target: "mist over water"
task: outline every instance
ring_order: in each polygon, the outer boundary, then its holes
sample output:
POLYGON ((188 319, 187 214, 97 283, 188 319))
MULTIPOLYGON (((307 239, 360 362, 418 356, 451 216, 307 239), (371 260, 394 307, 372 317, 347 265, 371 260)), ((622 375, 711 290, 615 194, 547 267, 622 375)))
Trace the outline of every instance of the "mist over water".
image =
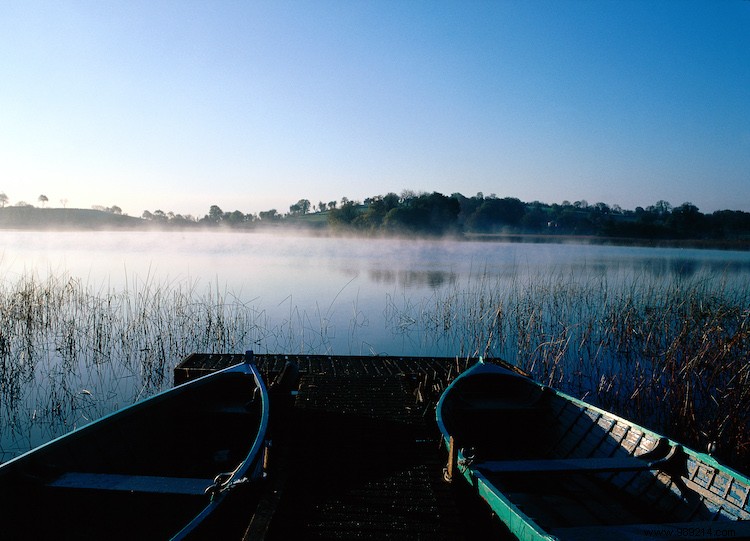
POLYGON ((605 280, 612 285, 635 277, 670 280, 688 276, 722 277, 729 286, 744 287, 750 277, 750 254, 742 252, 597 246, 581 244, 538 244, 339 238, 264 233, 210 232, 103 232, 77 233, 1 232, 0 279, 10 281, 31 274, 40 277, 69 275, 95 291, 119 291, 144 287, 184 287, 198 295, 220 296, 252 308, 270 328, 295 328, 293 335, 244 345, 259 352, 340 354, 453 355, 460 353, 425 344, 416 346, 388 324, 388 309, 426 304, 446 290, 466 287, 480 279, 492 287, 511 287, 539 277, 556 277, 562 280, 605 280))
MULTIPOLYGON (((750 277, 750 252, 616 247, 576 244, 528 244, 419 240, 363 239, 232 232, 0 232, 0 280, 6 292, 29 279, 72 281, 88 294, 72 304, 120 303, 113 309, 156 313, 157 321, 149 320, 152 336, 123 339, 115 346, 111 336, 95 337, 105 344, 83 348, 76 358, 65 358, 66 342, 39 348, 46 354, 16 382, 3 373, 0 401, 0 460, 170 385, 172 367, 199 347, 234 354, 251 348, 259 353, 459 356, 498 355, 523 365, 529 354, 551 346, 547 342, 525 351, 520 328, 539 325, 543 334, 577 325, 580 319, 595 311, 603 298, 640 283, 658 289, 680 280, 711 281, 723 292, 734 292, 746 300, 750 277), (539 296, 558 289, 563 311, 553 313, 539 296), (517 311, 514 319, 506 317, 513 303, 534 305, 538 297, 540 305, 517 311), (503 325, 486 321, 490 317, 506 316, 503 325), (205 336, 194 336, 193 328, 208 329, 205 336), (154 350, 160 348, 168 358, 155 356, 154 350), (179 342, 164 347, 167 338, 179 342)), ((75 307, 66 321, 81 328, 64 335, 74 342, 108 316, 94 316, 88 322, 75 307)), ((8 367, 32 363, 27 350, 5 360, 8 367)), ((597 374, 583 374, 591 386, 597 385, 597 374)), ((132 324, 117 333, 131 332, 132 324)))

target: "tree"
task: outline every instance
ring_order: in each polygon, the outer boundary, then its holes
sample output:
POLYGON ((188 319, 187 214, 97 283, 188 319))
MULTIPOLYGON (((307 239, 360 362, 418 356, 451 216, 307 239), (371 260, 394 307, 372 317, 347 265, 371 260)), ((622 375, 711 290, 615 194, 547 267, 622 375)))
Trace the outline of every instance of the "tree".
POLYGON ((699 211, 698 207, 689 202, 685 202, 680 206, 673 209, 671 215, 667 221, 668 225, 675 229, 681 236, 701 236, 703 230, 705 225, 705 216, 699 211))
POLYGON ((228 223, 232 225, 236 225, 245 222, 246 218, 245 214, 238 210, 236 210, 227 214, 225 218, 228 223))
POLYGON ((451 197, 457 201, 458 201, 460 210, 458 220, 461 225, 465 224, 466 222, 484 202, 484 195, 482 192, 478 192, 476 196, 468 198, 457 192, 452 194, 451 197))
POLYGON ((593 211, 602 215, 606 215, 610 214, 612 209, 605 203, 601 202, 598 202, 593 205, 593 211))
POLYGON ((212 205, 209 210, 209 213, 207 217, 210 222, 218 223, 223 219, 224 213, 220 207, 216 205, 212 205))
POLYGON ((263 211, 259 212, 258 216, 261 221, 271 221, 278 220, 280 217, 276 209, 271 209, 267 211, 263 211))
POLYGON ((659 200, 655 205, 647 208, 648 211, 654 212, 660 216, 660 217, 664 217, 670 213, 672 209, 672 205, 668 202, 664 200, 659 200))
POLYGON ((476 210, 471 215, 467 217, 465 222, 468 227, 475 231, 492 231, 500 229, 504 227, 514 227, 519 225, 526 211, 526 207, 518 198, 486 198, 476 210))
POLYGON ((356 203, 347 199, 341 206, 340 208, 335 208, 330 210, 328 216, 328 223, 334 226, 347 226, 352 225, 354 221, 359 215, 356 203))
POLYGON ((554 227, 554 222, 550 220, 548 215, 543 208, 542 205, 531 204, 527 209, 520 222, 522 227, 528 230, 537 231, 541 231, 545 229, 554 227))
POLYGON ((408 205, 415 199, 417 198, 417 194, 414 190, 406 189, 401 192, 400 200, 403 204, 408 205))
POLYGON ((38 201, 41 203, 42 207, 46 207, 45 206, 48 201, 48 197, 45 195, 43 194, 38 197, 38 201))
POLYGON ((557 217, 556 222, 561 231, 561 232, 573 234, 591 234, 593 231, 592 224, 589 218, 588 214, 568 208, 561 212, 557 217))
POLYGON ((0 205, 4 208, 9 201, 9 199, 7 195, 3 192, 1 193, 0 194, 0 205))
POLYGON ((402 194, 402 206, 390 210, 386 215, 383 221, 383 225, 387 230, 413 233, 442 234, 456 227, 460 207, 457 199, 445 196, 437 192, 430 194, 412 195, 412 193, 402 194))
POLYGON ((386 215, 393 209, 399 207, 399 196, 392 192, 382 196, 377 196, 365 199, 367 209, 364 213, 359 215, 357 225, 366 228, 376 229, 380 227, 386 215))
POLYGON ((174 214, 174 215, 170 217, 170 223, 178 224, 179 225, 188 223, 191 220, 184 216, 180 214, 174 214))
POLYGON ((308 213, 311 206, 310 200, 304 199, 300 199, 298 202, 290 206, 290 214, 295 215, 304 215, 308 213))

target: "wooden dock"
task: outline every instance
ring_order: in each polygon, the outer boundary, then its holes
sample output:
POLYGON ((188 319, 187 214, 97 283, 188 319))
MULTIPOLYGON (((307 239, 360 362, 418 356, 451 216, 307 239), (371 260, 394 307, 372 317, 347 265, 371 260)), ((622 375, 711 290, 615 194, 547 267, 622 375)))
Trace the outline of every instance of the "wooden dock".
MULTIPOLYGON (((447 382, 470 361, 451 358, 267 355, 255 355, 255 361, 268 383, 274 380, 289 360, 300 370, 297 390, 288 406, 272 413, 272 439, 268 475, 259 500, 240 512, 237 526, 222 538, 254 540, 323 539, 354 539, 455 540, 512 539, 490 512, 463 483, 446 484, 441 475, 446 460, 445 451, 441 449, 433 411, 438 397, 447 382)), ((174 369, 175 384, 242 361, 244 355, 218 355, 196 354, 189 356, 174 369)))

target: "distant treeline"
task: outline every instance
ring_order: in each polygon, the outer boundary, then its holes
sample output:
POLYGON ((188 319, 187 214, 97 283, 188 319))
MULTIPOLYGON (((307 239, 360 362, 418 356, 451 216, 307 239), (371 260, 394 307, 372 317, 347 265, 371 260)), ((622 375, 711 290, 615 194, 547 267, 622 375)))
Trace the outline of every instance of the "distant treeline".
POLYGON ((189 223, 243 227, 253 227, 265 224, 288 224, 367 234, 430 235, 494 234, 517 235, 565 235, 631 239, 733 241, 750 240, 750 212, 724 210, 705 215, 691 202, 675 207, 663 200, 649 207, 626 211, 617 205, 582 201, 547 204, 536 201, 529 203, 510 197, 484 196, 481 192, 469 198, 457 193, 448 196, 438 193, 418 193, 407 191, 400 194, 390 193, 367 198, 362 202, 344 199, 340 202, 320 202, 317 206, 304 199, 290 206, 289 212, 283 215, 274 209, 253 215, 238 211, 224 212, 217 205, 211 206, 208 214, 197 220, 159 211, 144 213, 143 218, 152 221, 177 224, 189 223))
POLYGON ((724 240, 750 238, 750 213, 727 210, 704 215, 694 204, 686 203, 674 208, 667 202, 661 201, 646 208, 639 207, 632 211, 601 203, 590 205, 585 201, 549 205, 539 202, 525 203, 516 198, 477 195, 472 197, 454 194, 449 197, 438 193, 402 197, 392 194, 368 199, 363 206, 348 202, 329 212, 328 221, 332 226, 364 230, 444 234, 450 233, 501 234, 542 234, 657 239, 719 239, 724 240))
POLYGON ((250 229, 268 226, 280 227, 289 226, 367 235, 467 236, 534 235, 541 237, 570 236, 638 241, 694 241, 708 245, 744 248, 750 247, 750 212, 726 210, 705 214, 690 202, 675 207, 663 200, 645 208, 626 210, 617 205, 580 201, 551 204, 539 202, 523 202, 517 198, 478 194, 469 198, 457 192, 449 196, 438 193, 418 193, 408 190, 399 194, 391 193, 369 197, 360 202, 344 198, 340 201, 320 202, 315 206, 305 198, 291 205, 285 214, 273 209, 255 214, 248 214, 238 210, 227 212, 213 204, 206 215, 200 218, 160 210, 146 211, 139 218, 123 215, 120 207, 85 209, 37 208, 27 204, 0 208, 0 228, 64 229, 167 227, 227 227, 250 229))

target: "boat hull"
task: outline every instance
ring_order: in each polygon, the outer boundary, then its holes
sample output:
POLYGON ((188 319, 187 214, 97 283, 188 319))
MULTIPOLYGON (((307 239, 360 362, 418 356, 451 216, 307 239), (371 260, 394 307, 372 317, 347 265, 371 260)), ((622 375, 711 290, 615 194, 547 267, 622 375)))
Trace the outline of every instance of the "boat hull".
POLYGON ((437 422, 450 457, 445 472, 447 478, 464 477, 515 537, 524 540, 578 539, 645 539, 658 534, 660 539, 678 539, 690 534, 692 539, 721 537, 740 538, 750 535, 750 481, 742 475, 717 463, 712 457, 694 451, 624 419, 538 383, 506 367, 480 362, 459 376, 444 392, 436 408, 437 422))
POLYGON ((253 488, 262 475, 262 465, 269 414, 268 391, 255 365, 243 363, 182 385, 121 410, 48 443, 0 466, 0 506, 3 522, 2 539, 171 539, 181 539, 194 535, 230 499, 253 488))

